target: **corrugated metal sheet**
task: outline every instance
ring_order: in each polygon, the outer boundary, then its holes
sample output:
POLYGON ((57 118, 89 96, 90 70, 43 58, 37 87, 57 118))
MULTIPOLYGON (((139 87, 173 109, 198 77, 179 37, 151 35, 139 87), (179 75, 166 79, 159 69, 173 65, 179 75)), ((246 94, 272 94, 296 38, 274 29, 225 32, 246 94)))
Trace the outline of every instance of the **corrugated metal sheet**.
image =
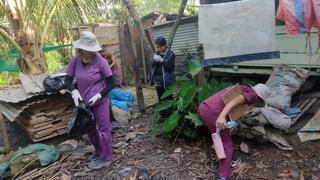
POLYGON ((43 80, 48 76, 45 74, 35 75, 31 75, 27 74, 19 73, 19 77, 21 81, 23 86, 26 93, 38 93, 44 91, 43 80))
POLYGON ((14 103, 18 103, 18 102, 26 100, 34 96, 41 95, 39 94, 34 94, 26 93, 22 85, 16 85, 18 86, 9 87, 5 89, 1 89, 0 92, 0 101, 14 103))
POLYGON ((32 101, 30 102, 16 103, 0 102, 0 111, 8 120, 12 122, 15 121, 24 110, 32 105, 40 103, 46 102, 46 99, 42 99, 44 100, 32 101))
MULTIPOLYGON (((192 53, 196 53, 197 52, 197 48, 201 45, 199 43, 198 28, 197 17, 189 17, 191 18, 186 18, 182 19, 180 24, 177 30, 172 46, 172 48, 176 55, 181 55, 185 54, 186 50, 187 50, 192 53)), ((163 24, 154 26, 152 27, 154 36, 154 39, 161 36, 165 37, 168 41, 170 33, 172 29, 173 22, 169 22, 163 24)))

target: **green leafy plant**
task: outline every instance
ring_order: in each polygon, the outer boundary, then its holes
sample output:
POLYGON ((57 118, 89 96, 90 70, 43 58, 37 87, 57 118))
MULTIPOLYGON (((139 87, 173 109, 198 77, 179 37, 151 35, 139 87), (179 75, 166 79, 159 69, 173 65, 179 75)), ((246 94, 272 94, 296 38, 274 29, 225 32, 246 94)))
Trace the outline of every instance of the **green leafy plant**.
POLYGON ((190 138, 193 138, 197 136, 197 131, 199 127, 203 126, 203 123, 197 113, 197 109, 200 103, 207 98, 216 92, 224 88, 233 85, 230 83, 221 82, 214 80, 206 81, 204 85, 200 86, 196 79, 198 78, 193 78, 203 70, 199 59, 195 58, 189 61, 189 72, 187 77, 183 77, 179 79, 168 87, 164 93, 161 98, 162 100, 155 106, 154 111, 155 113, 153 123, 153 131, 157 131, 162 129, 164 132, 170 135, 176 131, 174 130, 178 130, 177 137, 181 131, 183 135, 184 135, 190 138), (163 123, 156 127, 155 124, 159 124, 158 120, 160 119, 158 113, 163 110, 168 108, 172 108, 173 110, 170 116, 163 121, 163 123), (164 99, 172 95, 174 100, 170 100, 164 99))

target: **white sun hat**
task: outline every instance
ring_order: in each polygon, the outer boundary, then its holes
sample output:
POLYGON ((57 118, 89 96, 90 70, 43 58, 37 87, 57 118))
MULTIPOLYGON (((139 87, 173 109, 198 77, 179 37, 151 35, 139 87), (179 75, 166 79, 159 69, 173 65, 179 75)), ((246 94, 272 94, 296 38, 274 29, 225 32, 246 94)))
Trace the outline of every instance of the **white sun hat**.
POLYGON ((84 31, 80 33, 80 39, 75 41, 72 43, 74 48, 79 49, 80 49, 92 52, 97 52, 101 50, 101 48, 98 41, 97 41, 96 37, 92 32, 88 31, 84 31))
POLYGON ((260 83, 256 85, 253 88, 257 95, 265 101, 271 94, 271 92, 270 88, 265 85, 265 84, 260 83))

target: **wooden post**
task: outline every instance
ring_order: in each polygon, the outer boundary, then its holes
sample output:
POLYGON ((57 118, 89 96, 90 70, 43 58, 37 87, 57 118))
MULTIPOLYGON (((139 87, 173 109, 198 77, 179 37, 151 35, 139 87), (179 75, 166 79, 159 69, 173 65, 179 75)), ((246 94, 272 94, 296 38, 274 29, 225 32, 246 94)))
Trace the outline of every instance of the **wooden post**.
POLYGON ((125 67, 127 67, 126 58, 125 46, 124 29, 124 25, 121 23, 119 26, 120 45, 120 50, 121 62, 122 78, 122 82, 125 84, 127 84, 126 73, 125 74, 126 70, 125 67))
MULTIPOLYGON (((144 78, 144 83, 146 84, 149 78, 148 79, 147 72, 147 68, 145 60, 144 48, 143 47, 142 45, 141 48, 142 55, 141 56, 143 64, 144 78)), ((143 43, 142 40, 139 42, 141 42, 141 46, 143 43)))
POLYGON ((6 127, 5 125, 5 121, 3 116, 1 111, 0 114, 0 122, 1 134, 3 139, 4 151, 3 149, 4 153, 5 153, 10 151, 10 147, 9 140, 6 127))
POLYGON ((139 112, 142 112, 144 109, 144 98, 142 88, 140 75, 140 71, 138 66, 139 62, 138 64, 137 50, 135 41, 134 30, 129 20, 128 22, 128 26, 130 37, 131 46, 131 50, 128 51, 131 51, 134 58, 133 63, 134 72, 135 76, 136 86, 136 91, 137 101, 139 112))

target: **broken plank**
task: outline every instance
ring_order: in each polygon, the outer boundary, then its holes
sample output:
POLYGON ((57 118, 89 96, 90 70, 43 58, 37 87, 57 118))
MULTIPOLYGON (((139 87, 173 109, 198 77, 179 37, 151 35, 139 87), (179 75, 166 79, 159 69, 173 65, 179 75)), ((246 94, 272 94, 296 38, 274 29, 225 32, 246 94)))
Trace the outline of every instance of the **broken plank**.
POLYGON ((304 105, 304 106, 301 110, 301 111, 297 117, 292 120, 292 124, 295 124, 298 119, 313 105, 317 100, 317 98, 313 98, 309 100, 308 99, 307 103, 303 103, 304 105))

